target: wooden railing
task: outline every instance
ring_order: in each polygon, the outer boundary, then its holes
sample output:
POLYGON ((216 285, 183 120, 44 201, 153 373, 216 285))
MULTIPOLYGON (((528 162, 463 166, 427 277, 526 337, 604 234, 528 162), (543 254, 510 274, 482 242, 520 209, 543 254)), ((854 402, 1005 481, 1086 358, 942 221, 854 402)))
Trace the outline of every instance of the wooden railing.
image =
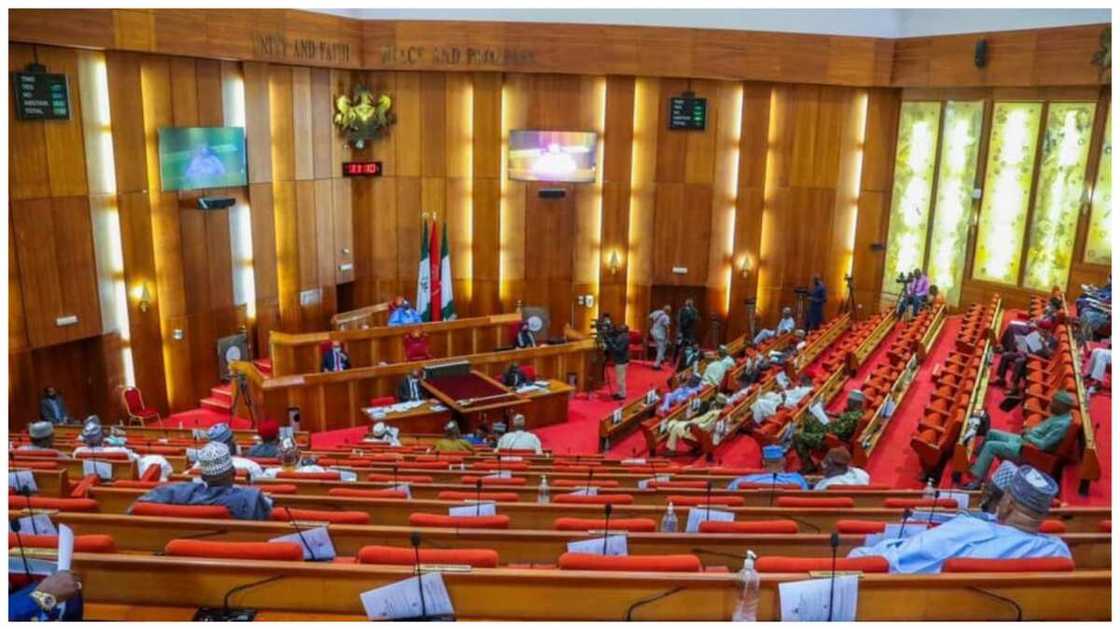
POLYGON ((373 367, 383 363, 394 364, 406 361, 404 338, 418 331, 427 337, 428 353, 432 359, 490 352, 514 345, 513 325, 520 321, 521 315, 517 313, 496 315, 392 327, 384 326, 363 329, 294 334, 271 331, 269 341, 273 377, 320 372, 321 366, 321 343, 331 341, 340 341, 349 355, 352 369, 373 367))
POLYGON ((377 327, 387 325, 390 303, 385 302, 335 314, 331 318, 331 330, 343 331, 377 327))
POLYGON ((1004 312, 1002 297, 996 296, 996 304, 988 332, 984 337, 980 368, 965 414, 965 423, 952 454, 953 482, 958 482, 962 474, 969 469, 976 443, 975 436, 969 436, 966 431, 969 418, 985 409, 992 362, 995 358, 995 344, 1001 330, 1004 312))

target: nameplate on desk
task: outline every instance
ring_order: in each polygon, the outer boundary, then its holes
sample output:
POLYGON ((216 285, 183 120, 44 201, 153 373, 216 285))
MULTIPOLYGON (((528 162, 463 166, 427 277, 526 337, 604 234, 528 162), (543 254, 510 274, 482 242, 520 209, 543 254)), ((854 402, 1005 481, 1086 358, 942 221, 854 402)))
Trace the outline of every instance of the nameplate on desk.
POLYGON ((496 503, 492 501, 475 502, 473 501, 460 506, 456 506, 449 508, 449 516, 492 516, 496 515, 496 503))
POLYGON ((77 324, 79 320, 76 315, 67 315, 60 317, 56 318, 56 326, 63 327, 77 324))

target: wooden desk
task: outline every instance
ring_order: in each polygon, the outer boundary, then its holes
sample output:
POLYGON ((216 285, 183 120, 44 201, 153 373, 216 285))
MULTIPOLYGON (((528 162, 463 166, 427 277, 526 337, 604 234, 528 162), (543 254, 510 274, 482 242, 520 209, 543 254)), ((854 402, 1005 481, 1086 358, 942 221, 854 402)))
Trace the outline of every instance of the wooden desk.
MULTIPOLYGON (((75 553, 72 568, 83 577, 85 600, 95 605, 184 607, 219 606, 230 589, 280 575, 284 578, 243 590, 231 599, 234 606, 284 612, 361 615, 360 593, 412 576, 414 568, 329 563, 228 561, 209 559, 75 553)), ((629 609, 632 620, 728 620, 739 596, 735 574, 640 573, 499 569, 477 569, 442 574, 459 619, 546 620, 625 620, 629 609)), ((989 620, 1016 619, 1016 604, 1025 620, 1110 620, 1111 571, 1079 571, 1074 573, 898 575, 864 575, 860 579, 857 619, 862 621, 909 620, 989 620)), ((758 620, 779 619, 778 584, 808 578, 806 573, 762 575, 758 620)), ((52 557, 52 552, 34 552, 30 557, 52 557)))
POLYGON ((383 417, 375 417, 373 413, 374 407, 365 407, 361 410, 369 419, 371 423, 382 421, 393 427, 400 428, 400 436, 419 434, 442 434, 444 426, 452 417, 452 411, 437 400, 425 399, 421 405, 405 411, 387 411, 383 417))
POLYGON ((430 394, 451 410, 453 416, 458 422, 458 426, 464 434, 472 432, 480 425, 490 426, 495 421, 508 422, 511 412, 520 412, 528 402, 524 397, 520 396, 496 380, 472 369, 469 374, 442 377, 424 380, 421 385, 430 394))

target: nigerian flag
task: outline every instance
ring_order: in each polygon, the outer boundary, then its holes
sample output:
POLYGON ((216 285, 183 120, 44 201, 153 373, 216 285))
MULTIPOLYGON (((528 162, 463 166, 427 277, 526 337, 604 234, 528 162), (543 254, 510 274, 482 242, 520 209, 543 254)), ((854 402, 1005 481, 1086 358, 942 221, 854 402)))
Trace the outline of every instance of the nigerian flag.
POLYGON ((422 321, 431 321, 432 310, 430 289, 431 273, 430 255, 428 241, 428 222, 424 221, 417 283, 416 302, 416 309, 422 321))
POLYGON ((452 289, 452 278, 449 247, 448 243, 447 226, 446 222, 444 222, 441 246, 440 297, 440 303, 441 315, 443 320, 451 320, 456 318, 452 289))

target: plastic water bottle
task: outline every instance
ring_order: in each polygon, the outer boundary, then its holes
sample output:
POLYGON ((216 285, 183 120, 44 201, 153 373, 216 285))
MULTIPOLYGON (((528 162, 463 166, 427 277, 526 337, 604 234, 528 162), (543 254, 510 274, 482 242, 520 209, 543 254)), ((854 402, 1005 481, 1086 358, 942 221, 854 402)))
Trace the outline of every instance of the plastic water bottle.
POLYGON ((936 492, 934 487, 932 478, 927 479, 927 485, 923 492, 923 498, 931 500, 935 498, 936 492))
POLYGON ((546 476, 542 475, 540 483, 538 487, 538 495, 537 502, 541 504, 549 503, 550 499, 549 492, 549 488, 546 476))
POLYGON ((673 533, 677 531, 677 519, 672 502, 670 502, 661 522, 661 531, 664 532, 673 533))
POLYGON ((732 614, 732 622, 756 622, 759 601, 760 583, 759 575, 755 568, 756 554, 752 551, 748 551, 741 570, 738 577, 741 584, 741 592, 739 600, 732 614))

